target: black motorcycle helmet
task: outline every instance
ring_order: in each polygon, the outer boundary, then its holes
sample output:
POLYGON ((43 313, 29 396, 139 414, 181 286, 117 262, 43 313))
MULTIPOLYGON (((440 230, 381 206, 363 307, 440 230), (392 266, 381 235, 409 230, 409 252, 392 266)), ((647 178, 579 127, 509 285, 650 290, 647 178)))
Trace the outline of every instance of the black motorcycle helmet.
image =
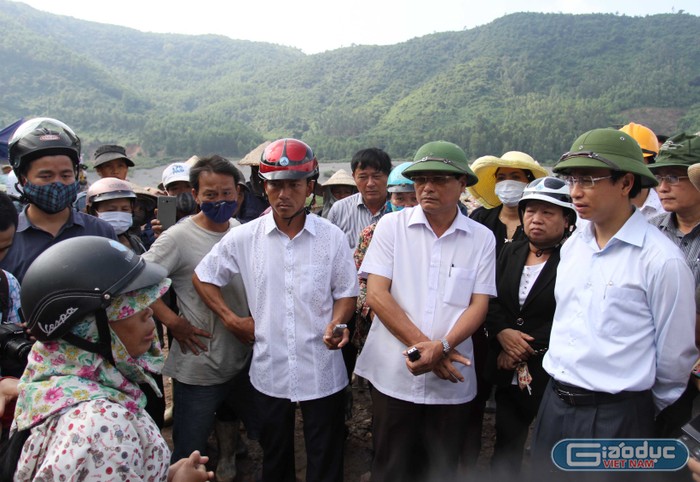
POLYGON ((77 178, 81 147, 80 140, 71 128, 62 122, 55 119, 43 117, 31 119, 21 124, 16 130, 8 143, 8 155, 11 166, 19 179, 26 174, 29 164, 34 160, 44 156, 53 155, 67 155, 73 162, 77 178))
POLYGON ((166 277, 167 271, 157 264, 147 262, 119 242, 107 238, 95 236, 82 236, 61 241, 40 254, 28 269, 23 280, 21 295, 21 307, 29 332, 41 342, 61 338, 85 350, 101 354, 111 361, 111 340, 105 308, 120 294, 156 284, 166 277), (96 317, 99 335, 99 343, 93 343, 78 337, 70 332, 71 327, 93 313, 96 317))

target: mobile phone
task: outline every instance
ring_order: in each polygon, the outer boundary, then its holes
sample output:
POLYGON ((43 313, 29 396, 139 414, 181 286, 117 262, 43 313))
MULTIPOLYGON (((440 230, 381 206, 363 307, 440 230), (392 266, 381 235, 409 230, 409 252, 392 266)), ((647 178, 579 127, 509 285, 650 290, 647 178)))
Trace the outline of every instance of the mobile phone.
POLYGON ((339 324, 334 327, 334 328, 332 332, 332 337, 338 337, 342 336, 345 329, 346 327, 347 329, 347 324, 339 324))
POLYGON ((414 346, 407 350, 407 355, 408 359, 412 362, 414 362, 420 359, 421 355, 418 349, 414 346))
POLYGON ((682 434, 678 439, 685 444, 691 456, 699 460, 700 460, 700 416, 694 418, 689 422, 682 426, 682 434))
POLYGON ((164 231, 176 223, 176 197, 172 196, 159 196, 157 199, 157 208, 158 210, 157 217, 161 224, 164 231))

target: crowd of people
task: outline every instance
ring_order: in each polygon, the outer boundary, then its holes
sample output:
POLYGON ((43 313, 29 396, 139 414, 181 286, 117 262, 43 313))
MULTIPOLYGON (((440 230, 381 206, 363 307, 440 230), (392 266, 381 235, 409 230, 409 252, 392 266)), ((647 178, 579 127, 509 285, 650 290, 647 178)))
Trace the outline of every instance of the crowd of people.
POLYGON ((3 326, 16 326, 29 343, 18 373, 2 366, 0 413, 4 415, 0 462, 1 480, 235 480, 237 454, 245 449, 242 430, 263 449, 261 481, 296 481, 294 431, 297 408, 302 416, 308 481, 343 481, 346 428, 352 409, 351 382, 368 383, 371 397, 373 454, 368 477, 375 481, 465 480, 473 473, 481 447, 484 411, 495 403, 495 443, 489 480, 616 480, 631 473, 564 472, 552 461, 552 448, 563 439, 675 438, 690 419, 699 384, 697 291, 700 281, 700 136, 681 133, 662 142, 643 124, 594 129, 578 136, 550 172, 529 154, 517 151, 483 156, 470 163, 462 147, 440 139, 418 146, 411 162, 394 163, 386 151, 373 147, 354 152, 349 173, 341 169, 321 185, 314 149, 299 139, 285 138, 266 143, 247 180, 233 162, 216 154, 167 165, 158 188, 130 183, 128 172, 135 164, 121 145, 101 145, 92 156, 99 179, 81 192, 81 143, 71 128, 56 119, 38 118, 21 123, 7 144, 13 197, 0 193, 0 305, 3 326), (218 444, 217 464, 208 468, 208 440, 213 433, 218 444), (172 379, 172 406, 165 407, 163 375, 172 379), (172 421, 172 451, 160 433, 166 421, 172 421), (533 424, 527 468, 522 463, 533 424))

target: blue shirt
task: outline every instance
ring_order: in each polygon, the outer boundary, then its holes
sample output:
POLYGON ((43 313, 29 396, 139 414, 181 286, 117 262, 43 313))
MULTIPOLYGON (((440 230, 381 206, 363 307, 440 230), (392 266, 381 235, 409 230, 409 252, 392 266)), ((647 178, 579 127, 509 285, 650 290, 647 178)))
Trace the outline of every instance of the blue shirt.
POLYGON ((9 304, 8 316, 7 319, 0 319, 0 323, 5 324, 13 324, 21 322, 19 311, 21 306, 20 291, 20 286, 18 281, 10 272, 4 271, 8 281, 9 296, 8 300, 9 304))
POLYGON ((681 251, 656 228, 650 224, 638 209, 606 245, 601 250, 597 245, 592 223, 575 232, 562 248, 555 289, 556 307, 548 350, 543 361, 543 368, 557 381, 596 391, 611 393, 652 389, 656 406, 659 411, 674 402, 686 388, 690 371, 698 355, 695 345, 695 311, 693 278, 681 251))
POLYGON ((75 237, 88 235, 101 236, 117 240, 114 230, 109 224, 95 217, 70 209, 71 215, 55 237, 43 230, 33 225, 26 216, 26 206, 19 216, 19 220, 13 243, 4 259, 0 263, 0 268, 10 272, 21 282, 29 266, 44 250, 61 241, 75 237))

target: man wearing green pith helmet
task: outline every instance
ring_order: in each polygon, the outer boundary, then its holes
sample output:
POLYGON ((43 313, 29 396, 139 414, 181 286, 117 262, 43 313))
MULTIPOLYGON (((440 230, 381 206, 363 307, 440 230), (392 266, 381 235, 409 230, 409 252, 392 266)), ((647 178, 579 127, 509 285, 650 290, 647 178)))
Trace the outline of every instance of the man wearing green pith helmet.
POLYGON ((375 316, 364 347, 357 361, 356 373, 372 382, 374 460, 372 464, 372 480, 385 481, 414 480, 456 480, 458 462, 467 429, 468 404, 476 395, 476 376, 471 360, 473 356, 471 336, 482 324, 487 313, 489 297, 495 296, 495 238, 489 229, 461 214, 457 202, 466 187, 479 180, 468 165, 465 152, 455 144, 443 140, 422 145, 414 157, 414 163, 403 171, 403 175, 413 181, 419 205, 384 215, 378 223, 371 243, 359 271, 360 277, 367 277, 367 302, 375 316), (420 355, 409 357, 409 350, 420 355))
POLYGON ((576 231, 562 249, 555 290, 556 307, 548 352, 543 359, 543 367, 552 377, 539 409, 533 444, 534 469, 557 471, 548 463, 553 446, 563 439, 652 438, 655 414, 676 400, 684 392, 690 370, 697 356, 694 340, 695 309, 692 276, 679 249, 654 227, 630 201, 640 189, 655 186, 658 182, 644 163, 642 151, 637 142, 626 133, 610 129, 595 129, 580 136, 553 169, 569 183, 573 203, 578 215, 591 223, 576 231))

